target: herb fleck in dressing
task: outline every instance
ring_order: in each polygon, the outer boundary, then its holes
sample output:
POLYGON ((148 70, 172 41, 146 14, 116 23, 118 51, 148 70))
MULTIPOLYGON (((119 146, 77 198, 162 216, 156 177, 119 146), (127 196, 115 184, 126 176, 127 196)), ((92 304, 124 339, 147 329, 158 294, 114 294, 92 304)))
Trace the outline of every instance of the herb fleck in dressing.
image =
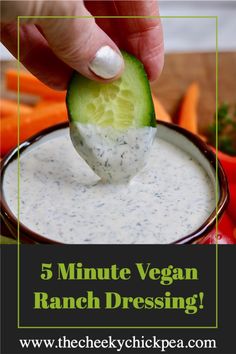
POLYGON ((147 160, 156 132, 156 128, 151 127, 131 128, 124 130, 117 130, 110 126, 104 127, 92 124, 83 124, 76 122, 70 122, 70 133, 71 139, 76 150, 92 169, 104 182, 117 183, 127 182, 139 172, 144 166, 147 160))
MULTIPOLYGON (((177 240, 196 230, 214 210, 215 202, 213 182, 198 162, 185 152, 173 144, 155 137, 146 166, 128 183, 120 184, 102 183, 98 176, 94 173, 74 149, 71 143, 68 128, 50 134, 50 139, 45 137, 26 152, 21 153, 20 164, 20 221, 32 230, 48 238, 65 243, 148 243, 169 243, 177 240)), ((8 167, 5 173, 3 183, 6 201, 13 212, 17 216, 17 162, 13 161, 8 167)))

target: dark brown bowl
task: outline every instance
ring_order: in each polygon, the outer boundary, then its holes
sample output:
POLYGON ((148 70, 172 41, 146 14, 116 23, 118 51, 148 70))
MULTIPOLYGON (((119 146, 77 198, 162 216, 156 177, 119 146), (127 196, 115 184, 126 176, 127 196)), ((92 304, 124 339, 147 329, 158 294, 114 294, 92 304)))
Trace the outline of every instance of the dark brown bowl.
MULTIPOLYGON (((219 198, 217 206, 217 211, 215 209, 203 224, 196 230, 192 233, 174 242, 176 244, 187 244, 196 243, 214 229, 217 214, 219 220, 226 208, 229 198, 228 185, 225 173, 219 161, 218 162, 218 170, 219 198)), ((166 136, 168 141, 168 136, 172 133, 179 133, 174 135, 181 137, 175 144, 182 148, 186 142, 189 150, 191 146, 205 162, 206 160, 216 176, 216 157, 211 148, 195 135, 184 129, 176 125, 159 121, 158 120, 158 125, 163 131, 168 133, 166 136)), ((16 148, 7 154, 0 164, 1 170, 1 196, 0 200, 1 206, 1 215, 5 223, 9 229, 13 237, 17 238, 18 221, 11 211, 4 198, 3 181, 4 174, 7 167, 13 160, 17 159, 18 153, 18 149, 16 148)), ((24 243, 35 243, 60 244, 60 242, 52 240, 34 232, 20 222, 19 223, 20 241, 24 243)), ((42 131, 26 141, 20 144, 19 151, 21 153, 30 146, 43 137, 54 131, 66 128, 68 126, 67 122, 42 131)), ((170 142, 172 139, 170 136, 170 142)))

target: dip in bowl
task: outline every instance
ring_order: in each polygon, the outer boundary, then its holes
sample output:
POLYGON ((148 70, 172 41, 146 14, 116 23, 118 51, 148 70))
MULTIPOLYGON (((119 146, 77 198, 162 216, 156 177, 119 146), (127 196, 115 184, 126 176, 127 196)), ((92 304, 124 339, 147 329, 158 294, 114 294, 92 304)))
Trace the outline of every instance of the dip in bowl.
MULTIPOLYGON (((219 165, 217 182, 216 177, 215 155, 199 138, 179 127, 169 123, 158 122, 156 136, 146 166, 128 183, 119 184, 102 183, 99 178, 76 152, 70 140, 68 126, 64 124, 46 130, 20 145, 20 235, 23 242, 85 244, 142 244, 195 243, 214 228, 216 216, 216 203, 219 218, 222 214, 228 201, 228 192, 227 181, 221 165, 219 165), (216 182, 218 186, 219 196, 217 202, 215 196, 216 182)), ((3 219, 16 236, 17 224, 17 148, 2 160, 1 171, 2 179, 1 186, 2 192, 1 203, 3 219)))

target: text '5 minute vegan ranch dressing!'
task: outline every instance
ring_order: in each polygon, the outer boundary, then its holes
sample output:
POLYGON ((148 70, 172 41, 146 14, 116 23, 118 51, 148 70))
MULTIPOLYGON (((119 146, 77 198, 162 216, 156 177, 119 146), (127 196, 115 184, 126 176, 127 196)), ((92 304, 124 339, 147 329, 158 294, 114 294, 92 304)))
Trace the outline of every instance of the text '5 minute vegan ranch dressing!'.
MULTIPOLYGON (((214 185, 210 178, 199 163, 188 154, 173 144, 158 137, 154 138, 146 166, 128 183, 102 183, 100 179, 77 153, 70 142, 69 129, 62 129, 45 137, 21 154, 20 163, 20 221, 30 229, 48 238, 65 243, 170 243, 194 231, 204 222, 215 208, 214 185)), ((17 216, 17 161, 13 161, 6 170, 4 177, 4 188, 5 198, 13 213, 17 216)))

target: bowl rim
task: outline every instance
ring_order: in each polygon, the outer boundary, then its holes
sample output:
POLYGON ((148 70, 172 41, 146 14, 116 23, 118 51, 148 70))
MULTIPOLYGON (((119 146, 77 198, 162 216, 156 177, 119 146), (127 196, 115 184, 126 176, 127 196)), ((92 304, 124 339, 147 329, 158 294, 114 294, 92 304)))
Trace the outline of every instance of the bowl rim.
MULTIPOLYGON (((157 120, 157 124, 164 126, 182 135, 192 143, 208 161, 215 172, 218 179, 219 187, 218 193, 219 195, 219 199, 217 205, 217 214, 216 211, 216 207, 199 228, 187 235, 169 244, 187 244, 192 243, 208 234, 214 227, 217 217, 220 219, 229 201, 229 190, 226 175, 219 160, 218 161, 218 173, 216 173, 216 155, 209 146, 196 135, 179 126, 178 125, 157 120)), ((5 199, 4 195, 3 182, 4 174, 9 164, 18 158, 18 147, 13 149, 4 157, 0 163, 1 176, 0 199, 1 213, 6 225, 10 228, 17 230, 18 220, 12 212, 5 199)), ((62 244, 64 243, 43 236, 33 231, 21 222, 19 222, 20 239, 27 243, 62 244)), ((69 125, 68 121, 65 123, 61 123, 43 130, 23 142, 19 146, 19 155, 30 146, 52 132, 67 128, 69 125)))

